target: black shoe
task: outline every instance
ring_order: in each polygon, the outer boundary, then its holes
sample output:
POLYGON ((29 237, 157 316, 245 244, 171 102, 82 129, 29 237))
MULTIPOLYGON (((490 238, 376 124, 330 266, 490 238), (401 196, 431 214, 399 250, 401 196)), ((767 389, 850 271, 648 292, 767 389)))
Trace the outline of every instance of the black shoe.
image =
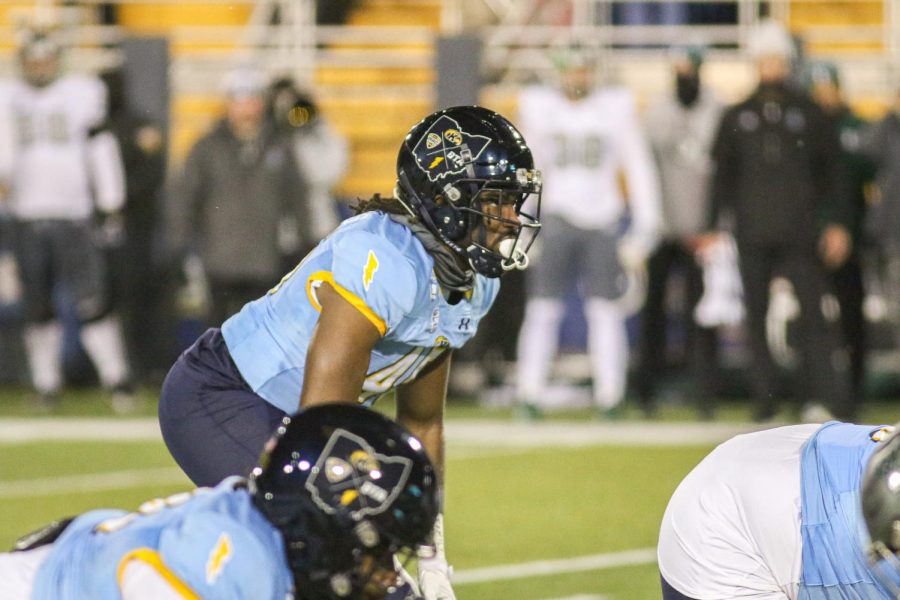
POLYGON ((715 418, 715 409, 711 406, 706 404, 702 404, 698 406, 698 416, 699 420, 704 421, 713 421, 715 418))
POLYGON ((778 411, 772 406, 765 405, 757 408, 753 413, 752 420, 757 423, 764 423, 773 421, 778 411))
POLYGON ((625 410, 622 402, 612 407, 604 408, 598 407, 595 411, 594 416, 596 420, 603 421, 619 421, 623 419, 625 415, 625 410))
POLYGON ((58 408, 60 404, 60 397, 58 391, 54 391, 50 392, 39 392, 32 401, 32 408, 35 413, 40 414, 49 414, 55 412, 58 408))
POLYGON ((514 415, 517 420, 528 422, 533 422, 542 420, 544 416, 540 407, 535 404, 527 402, 519 402, 514 409, 514 415))
POLYGON ((110 401, 113 412, 118 415, 128 415, 133 414, 139 411, 141 407, 141 403, 136 396, 133 388, 130 383, 125 383, 115 386, 111 391, 110 401))
POLYGON ((645 419, 654 419, 658 416, 659 410, 659 405, 655 398, 645 398, 643 397, 639 399, 638 405, 642 414, 645 419))

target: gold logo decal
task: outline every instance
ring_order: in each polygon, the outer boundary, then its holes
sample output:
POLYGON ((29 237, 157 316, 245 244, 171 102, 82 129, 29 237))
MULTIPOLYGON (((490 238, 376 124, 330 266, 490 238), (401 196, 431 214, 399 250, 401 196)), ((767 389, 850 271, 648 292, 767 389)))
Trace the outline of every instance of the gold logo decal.
POLYGON ((462 135, 459 130, 453 129, 448 129, 444 132, 444 136, 452 145, 456 146, 461 145, 463 140, 462 135))
POLYGON ((426 146, 428 149, 432 149, 439 145, 441 141, 440 135, 432 132, 427 135, 426 142, 426 146))
POLYGON ((432 169, 439 165, 445 159, 441 156, 438 156, 434 158, 434 159, 430 164, 428 168, 432 169))
POLYGON ((369 289, 375 273, 379 267, 379 262, 376 256, 371 249, 368 254, 367 261, 364 270, 363 282, 365 290, 368 291, 369 289))
POLYGON ((230 536, 226 533, 222 533, 209 555, 206 567, 206 582, 212 586, 221 574, 225 566, 230 560, 233 554, 230 536))

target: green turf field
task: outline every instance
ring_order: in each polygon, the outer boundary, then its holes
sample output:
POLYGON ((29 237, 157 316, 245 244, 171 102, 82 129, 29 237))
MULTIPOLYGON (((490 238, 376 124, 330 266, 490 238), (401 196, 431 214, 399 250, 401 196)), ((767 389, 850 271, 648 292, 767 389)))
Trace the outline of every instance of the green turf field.
MULTIPOLYGON (((536 439, 519 444, 502 439, 505 424, 514 424, 507 413, 456 404, 449 410, 448 424, 489 423, 500 429, 494 438, 469 442, 451 441, 448 447, 446 517, 448 554, 456 570, 456 587, 459 600, 568 600, 659 599, 653 551, 659 523, 667 500, 682 477, 713 447, 711 442, 681 441, 687 445, 650 446, 561 443, 536 439)), ((54 441, 13 441, 0 435, 0 548, 7 547, 19 535, 54 518, 98 507, 135 508, 144 500, 190 488, 159 440, 111 441, 58 439, 54 441)), ((20 397, 0 395, 0 431, 14 421, 48 425, 83 415, 105 418, 104 426, 125 428, 126 421, 112 417, 101 395, 82 391, 61 411, 64 416, 23 418, 30 411, 20 397)), ((868 408, 867 421, 896 421, 894 405, 882 404, 868 408)), ((553 416, 551 425, 575 429, 589 416, 575 412, 553 416)), ((691 418, 690 411, 667 407, 661 417, 673 427, 691 418)), ((747 407, 723 407, 720 419, 737 422, 746 419, 747 407)), ((630 410, 622 424, 639 429, 645 424, 630 410)), ((146 407, 145 418, 153 414, 152 406, 146 407)))
MULTIPOLYGON (((464 456, 456 460, 451 446, 448 460, 447 529, 449 555, 460 575, 491 566, 564 559, 652 547, 665 502, 681 476, 702 456, 706 448, 623 448, 609 447, 513 449, 466 448, 464 456)), ((57 517, 101 506, 133 508, 149 497, 170 494, 188 488, 160 442, 49 442, 4 445, 0 460, 0 546, 6 547, 20 534, 57 517)), ((649 563, 635 566, 531 577, 522 574, 511 579, 460 584, 459 598, 494 599, 500 598, 543 599, 595 594, 610 598, 655 598, 655 567, 649 563)))

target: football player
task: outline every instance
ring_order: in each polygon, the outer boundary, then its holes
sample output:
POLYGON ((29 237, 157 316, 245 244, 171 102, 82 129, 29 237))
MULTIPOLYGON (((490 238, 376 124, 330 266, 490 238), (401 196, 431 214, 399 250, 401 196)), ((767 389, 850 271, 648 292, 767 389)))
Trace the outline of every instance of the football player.
POLYGON ((661 527, 658 550, 664 600, 684 600, 714 598, 794 599, 892 599, 900 597, 900 563, 897 556, 900 544, 900 433, 890 427, 856 425, 833 421, 822 425, 789 426, 738 436, 714 449, 679 485, 667 506, 661 527))
POLYGON ((16 226, 16 253, 22 280, 27 323, 23 336, 32 379, 42 409, 54 406, 62 384, 60 353, 62 331, 55 317, 53 300, 56 284, 65 284, 73 299, 76 314, 81 324, 81 342, 95 365, 103 385, 113 391, 113 408, 124 413, 134 408, 120 324, 110 310, 103 257, 98 247, 93 219, 98 212, 107 234, 115 233, 124 199, 124 174, 116 137, 104 128, 106 116, 106 89, 97 77, 62 73, 63 50, 53 31, 31 30, 17 52, 22 78, 8 84, 8 100, 16 134, 12 150, 8 205, 16 226))
POLYGON ((214 487, 145 502, 136 513, 99 509, 53 525, 21 539, 14 552, 0 555, 0 596, 6 600, 189 600, 298 600, 408 598, 416 591, 400 577, 400 557, 406 556, 429 535, 438 512, 437 475, 420 442, 393 421, 372 410, 354 405, 317 406, 284 418, 249 478, 229 477, 214 487))
MULTIPOLYGON (((333 402, 371 404, 387 392, 396 392, 396 418, 422 441, 442 477, 443 463, 443 416, 450 352, 471 338, 497 295, 500 277, 506 270, 526 268, 530 243, 539 228, 539 221, 523 212, 523 204, 534 195, 539 210, 540 176, 524 138, 505 117, 480 107, 466 106, 437 111, 413 126, 400 147, 394 198, 374 197, 359 204, 360 214, 342 223, 273 288, 216 329, 209 330, 177 360, 164 383, 159 408, 161 431, 171 453, 195 484, 206 485, 228 475, 247 473, 254 463, 253 458, 282 417, 298 408, 333 402)), ((419 575, 426 599, 454 598, 443 548, 442 518, 438 516, 431 547, 420 554, 419 575)))
POLYGON ((660 220, 660 190, 651 152, 638 123, 634 98, 627 89, 612 86, 594 87, 595 62, 586 48, 572 47, 560 57, 561 89, 542 85, 524 90, 519 99, 520 122, 545 176, 544 229, 541 259, 528 277, 528 298, 518 346, 517 395, 526 416, 538 416, 537 400, 545 394, 549 369, 557 349, 558 331, 564 316, 564 298, 575 287, 584 296, 594 400, 599 416, 615 416, 624 397, 628 359, 628 344, 625 327, 626 270, 640 270, 657 237, 660 220), (628 210, 618 176, 623 172, 628 183, 628 210), (631 224, 623 235, 621 227, 628 211, 631 224))

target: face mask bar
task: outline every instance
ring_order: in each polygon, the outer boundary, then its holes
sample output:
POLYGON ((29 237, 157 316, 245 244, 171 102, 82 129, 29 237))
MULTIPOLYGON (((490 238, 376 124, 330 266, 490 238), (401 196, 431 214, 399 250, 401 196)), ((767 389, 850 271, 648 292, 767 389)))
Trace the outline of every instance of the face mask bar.
POLYGON ((468 251, 470 255, 474 252, 482 256, 496 256, 501 272, 526 269, 530 261, 527 254, 540 230, 541 179, 540 172, 536 170, 518 169, 516 184, 507 186, 490 181, 476 180, 459 180, 458 185, 468 184, 481 185, 468 206, 459 207, 460 212, 466 213, 469 217, 470 245, 468 251), (488 235, 504 231, 508 232, 497 244, 489 244, 488 235), (514 205, 516 218, 512 219, 503 216, 503 206, 514 205))
POLYGON ((395 554, 385 548, 381 553, 365 553, 361 555, 354 570, 347 573, 340 573, 332 576, 332 589, 339 597, 343 597, 334 588, 357 591, 359 595, 350 595, 365 600, 405 600, 413 595, 410 582, 409 567, 414 553, 407 550, 395 554))
POLYGON ((880 584, 896 599, 900 600, 900 558, 886 546, 883 542, 878 541, 871 543, 868 555, 871 570, 880 584))

